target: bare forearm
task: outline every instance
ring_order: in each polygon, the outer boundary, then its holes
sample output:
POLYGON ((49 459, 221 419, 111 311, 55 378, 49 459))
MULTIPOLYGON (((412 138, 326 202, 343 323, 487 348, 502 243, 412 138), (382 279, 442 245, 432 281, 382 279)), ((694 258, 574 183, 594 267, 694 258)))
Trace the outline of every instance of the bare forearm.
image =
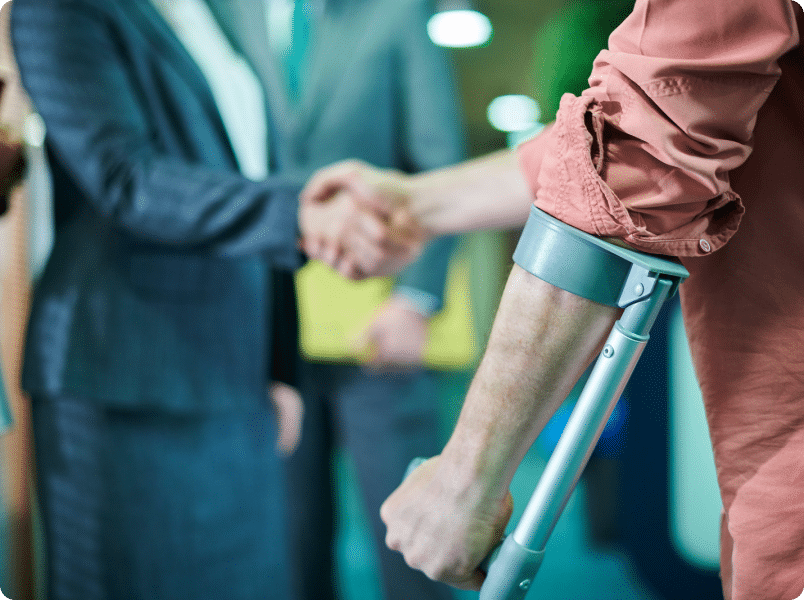
POLYGON ((458 477, 481 483, 485 493, 494 498, 503 497, 518 466, 527 450, 595 355, 618 315, 618 309, 597 304, 545 283, 515 265, 507 283, 485 355, 472 384, 455 430, 442 455, 458 477))
POLYGON ((503 150, 450 167, 412 177, 409 182, 410 206, 414 214, 427 229, 438 235, 474 230, 517 227, 525 223, 533 198, 520 169, 515 151, 503 150))
POLYGON ((453 434, 441 454, 419 466, 384 503, 380 514, 387 527, 386 542, 391 549, 401 552, 409 565, 423 571, 428 577, 467 589, 479 589, 485 576, 477 566, 502 537, 513 507, 509 488, 512 477, 528 448, 597 352, 619 314, 619 309, 597 304, 543 282, 515 265, 505 288, 485 356, 471 386, 453 434))

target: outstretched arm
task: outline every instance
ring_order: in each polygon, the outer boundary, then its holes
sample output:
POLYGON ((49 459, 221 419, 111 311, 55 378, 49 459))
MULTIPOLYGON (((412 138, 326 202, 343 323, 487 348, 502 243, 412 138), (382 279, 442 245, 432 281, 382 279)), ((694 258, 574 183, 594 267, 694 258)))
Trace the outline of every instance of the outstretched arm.
MULTIPOLYGON (((447 167, 411 176, 390 169, 380 169, 359 161, 346 161, 321 169, 309 180, 301 195, 302 200, 311 203, 324 202, 339 191, 348 192, 369 208, 383 207, 389 212, 406 209, 430 237, 439 235, 484 229, 514 227, 523 225, 527 218, 533 198, 531 189, 526 182, 515 150, 503 150, 447 167)), ((534 143, 543 144, 547 139, 543 132, 534 143)))
POLYGON ((435 235, 487 229, 505 229, 523 226, 527 219, 533 198, 532 193, 525 181, 515 150, 502 150, 446 168, 414 176, 406 183, 406 192, 411 212, 428 231, 435 235))
MULTIPOLYGON (((475 230, 522 226, 526 221, 532 201, 532 189, 525 181, 516 151, 504 150, 441 169, 410 176, 395 170, 377 168, 359 161, 345 161, 319 170, 308 182, 301 194, 302 206, 312 209, 344 195, 381 217, 390 230, 390 239, 383 253, 372 253, 371 269, 354 268, 363 258, 348 252, 335 236, 304 240, 304 247, 309 256, 327 262, 347 276, 388 274, 396 272, 416 258, 425 242, 436 236, 475 230)), ((537 149, 545 144, 547 137, 544 132, 532 143, 537 149)), ((531 163, 541 160, 532 158, 542 154, 531 152, 531 163)))

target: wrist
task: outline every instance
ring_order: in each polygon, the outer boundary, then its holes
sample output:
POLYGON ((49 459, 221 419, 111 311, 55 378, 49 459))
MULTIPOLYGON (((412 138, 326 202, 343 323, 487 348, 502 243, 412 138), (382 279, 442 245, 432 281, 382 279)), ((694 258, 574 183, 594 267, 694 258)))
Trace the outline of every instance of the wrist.
POLYGON ((482 498, 489 502, 502 500, 507 494, 520 457, 515 454, 510 433, 502 431, 489 420, 484 422, 475 418, 467 418, 463 413, 452 435, 442 451, 444 477, 450 477, 457 487, 471 491, 472 495, 482 498))
POLYGON ((394 289, 392 299, 401 307, 420 316, 426 321, 440 308, 440 301, 438 297, 430 293, 411 286, 403 285, 399 285, 394 289))
POLYGON ((460 441, 452 441, 445 446, 440 456, 438 468, 436 475, 441 481, 447 482, 455 495, 467 499, 467 504, 482 505, 490 506, 502 500, 507 496, 510 486, 510 481, 500 477, 501 469, 489 460, 489 455, 485 452, 472 445, 468 446, 460 441))
POLYGON ((418 174, 404 176, 400 182, 402 193, 406 199, 410 211, 422 229, 428 240, 450 232, 441 229, 439 216, 442 211, 443 193, 439 194, 434 188, 432 181, 433 175, 429 173, 420 173, 418 174))

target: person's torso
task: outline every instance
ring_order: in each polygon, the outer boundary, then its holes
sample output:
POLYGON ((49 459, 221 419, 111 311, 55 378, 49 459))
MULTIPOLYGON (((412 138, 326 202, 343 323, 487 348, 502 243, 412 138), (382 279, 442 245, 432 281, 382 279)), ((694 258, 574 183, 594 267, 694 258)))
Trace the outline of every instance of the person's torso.
MULTIPOLYGON (((52 254, 36 289, 26 352, 24 384, 27 390, 42 393, 69 392, 112 405, 161 407, 179 410, 216 409, 263 401, 270 357, 271 268, 260 255, 231 258, 216 256, 201 248, 168 245, 125 231, 91 205, 74 176, 51 149, 51 169, 56 232, 52 254)), ((86 10, 102 10, 117 54, 114 58, 138 99, 137 109, 152 133, 152 143, 161 156, 218 170, 237 170, 238 166, 223 123, 202 72, 148 0, 133 0, 123 3, 93 0, 86 10)), ((293 302, 292 294, 278 302, 293 302)))
POLYGON ((681 287, 682 305, 694 363, 703 394, 726 517, 722 539, 730 569, 731 591, 734 598, 793 597, 802 589, 801 566, 804 555, 801 544, 804 504, 802 466, 804 451, 804 251, 804 54, 800 46, 782 59, 782 77, 759 114, 754 132, 754 151, 743 166, 730 174, 733 189, 741 196, 747 209, 737 232, 727 244, 711 256, 684 261, 692 276, 681 287))

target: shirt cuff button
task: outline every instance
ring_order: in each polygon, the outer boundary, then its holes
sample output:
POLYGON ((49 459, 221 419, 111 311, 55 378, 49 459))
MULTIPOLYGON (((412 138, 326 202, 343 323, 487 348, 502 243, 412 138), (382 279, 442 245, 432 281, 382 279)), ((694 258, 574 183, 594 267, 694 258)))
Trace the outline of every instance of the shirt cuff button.
POLYGON ((711 246, 709 242, 705 239, 700 239, 699 241, 699 245, 702 251, 706 253, 710 252, 711 250, 711 246))

